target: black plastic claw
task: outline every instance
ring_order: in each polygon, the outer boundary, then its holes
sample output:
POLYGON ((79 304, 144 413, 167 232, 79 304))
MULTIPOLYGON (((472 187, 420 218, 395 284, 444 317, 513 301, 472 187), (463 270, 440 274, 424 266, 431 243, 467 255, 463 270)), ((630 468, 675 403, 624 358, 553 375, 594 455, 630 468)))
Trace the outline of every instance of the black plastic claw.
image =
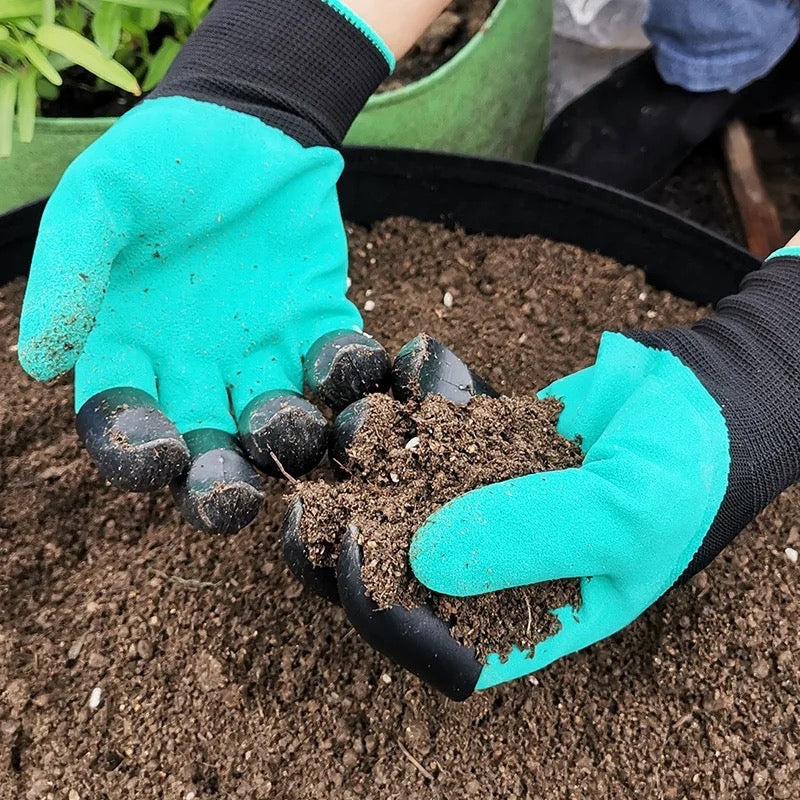
POLYGON ((266 392, 255 398, 246 406, 239 419, 239 435, 244 450, 255 465, 264 472, 276 477, 286 476, 299 477, 314 468, 325 454, 328 436, 327 422, 322 413, 301 396, 283 391, 266 392))
POLYGON ((281 534, 285 558, 290 569, 295 576, 309 590, 335 604, 340 604, 335 569, 331 567, 324 567, 316 566, 310 561, 307 549, 300 536, 300 529, 303 511, 302 500, 298 497, 293 501, 284 518, 281 528, 281 534))
POLYGON ((306 358, 305 377, 308 388, 327 405, 337 412, 367 394, 388 391, 391 378, 391 362, 386 350, 373 338, 363 333, 351 331, 337 331, 323 336, 312 345, 306 358))
POLYGON ((77 414, 76 426, 79 437, 104 478, 117 487, 126 491, 143 492, 151 491, 165 486, 189 468, 190 457, 188 448, 175 426, 160 409, 155 399, 144 391, 129 387, 120 387, 98 393, 85 402, 77 414))
POLYGON ((467 405, 475 395, 499 396, 497 392, 475 373, 451 350, 431 337, 421 334, 403 346, 395 359, 392 371, 392 386, 395 397, 402 402, 432 394, 440 395, 456 405, 467 405))
POLYGON ((240 450, 235 438, 226 432, 215 429, 199 429, 184 435, 192 457, 188 473, 171 483, 172 494, 184 518, 194 527, 207 532, 226 534, 235 533, 251 522, 257 515, 263 503, 264 493, 259 475, 240 450))
POLYGON ((362 556, 361 547, 348 532, 343 543, 337 567, 339 597, 349 621, 366 642, 400 666, 410 671, 435 688, 454 700, 465 700, 473 693, 482 669, 474 650, 461 645, 451 636, 449 626, 428 607, 424 606, 410 610, 398 605, 381 610, 367 595, 361 578, 362 556))
POLYGON ((369 407, 369 399, 365 397, 353 403, 342 411, 335 419, 332 426, 329 444, 329 459, 338 478, 345 478, 349 473, 350 458, 347 450, 352 444, 358 432, 366 420, 369 407))

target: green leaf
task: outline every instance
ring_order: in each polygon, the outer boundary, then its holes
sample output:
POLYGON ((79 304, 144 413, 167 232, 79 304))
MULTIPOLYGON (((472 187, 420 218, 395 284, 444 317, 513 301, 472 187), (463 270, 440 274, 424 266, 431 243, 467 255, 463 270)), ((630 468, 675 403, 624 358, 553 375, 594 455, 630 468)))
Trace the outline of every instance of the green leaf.
POLYGON ((46 48, 60 54, 88 70, 100 78, 122 89, 138 96, 141 90, 134 76, 120 64, 103 54, 96 45, 76 32, 58 25, 44 25, 39 29, 36 39, 37 43, 46 48))
POLYGON ((17 91, 18 73, 2 73, 0 77, 0 157, 7 157, 11 154, 13 135, 14 111, 17 91))
POLYGON ((195 26, 204 18, 212 0, 190 0, 190 4, 189 8, 190 12, 190 16, 195 26))
POLYGON ((26 57, 35 68, 48 80, 56 86, 62 85, 62 78, 58 72, 49 61, 44 53, 36 44, 33 40, 26 40, 22 43, 21 48, 26 57))
POLYGON ((3 0, 0 3, 0 19, 11 19, 21 17, 39 16, 42 9, 42 0, 3 0))
POLYGON ((152 31, 159 23, 161 16, 161 12, 157 9, 137 9, 136 13, 140 24, 144 29, 146 31, 152 31))
POLYGON ((54 24, 56 13, 55 0, 41 0, 41 24, 54 24))
POLYGON ((119 4, 136 8, 152 10, 162 13, 174 14, 180 16, 189 16, 189 0, 116 0, 119 4))
POLYGON ((91 22, 91 28, 94 39, 102 53, 108 57, 113 56, 119 46, 122 30, 122 11, 118 4, 111 2, 102 2, 99 7, 91 22))
POLYGON ((36 87, 37 71, 30 66, 20 74, 17 93, 17 121, 20 141, 26 143, 32 140, 34 131, 37 108, 37 94, 36 87))
POLYGON ((40 76, 38 76, 36 85, 38 96, 43 99, 52 101, 57 99, 59 96, 59 92, 58 88, 48 81, 40 76))
POLYGON ((61 17, 66 27, 79 33, 83 31, 87 20, 87 13, 79 4, 74 2, 61 8, 61 17))
POLYGON ((7 28, 3 26, 0 26, 0 41, 7 40, 10 36, 10 34, 7 28))
POLYGON ((146 92, 152 90, 162 79, 180 50, 182 46, 178 41, 171 37, 165 37, 160 47, 153 57, 149 65, 144 79, 142 85, 142 89, 146 92))
POLYGON ((11 39, 7 39, 0 41, 0 54, 5 54, 11 59, 25 61, 26 57, 24 51, 18 42, 11 39))

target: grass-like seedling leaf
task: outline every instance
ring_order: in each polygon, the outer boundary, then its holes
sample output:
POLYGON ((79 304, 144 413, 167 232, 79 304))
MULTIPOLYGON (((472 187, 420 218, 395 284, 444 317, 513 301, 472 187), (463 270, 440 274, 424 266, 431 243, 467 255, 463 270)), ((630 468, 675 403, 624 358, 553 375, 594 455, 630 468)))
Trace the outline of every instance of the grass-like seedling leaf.
POLYGON ((181 48, 181 44, 172 37, 166 37, 163 41, 161 46, 154 56, 150 63, 146 74, 142 84, 142 89, 146 92, 152 90, 161 80, 177 55, 181 48))
POLYGON ((155 10, 161 13, 172 14, 180 16, 189 16, 189 0, 114 0, 119 4, 141 9, 155 10))
POLYGON ((0 4, 0 19, 12 19, 33 16, 38 16, 42 10, 42 0, 3 0, 0 4))
POLYGON ((62 55, 111 84, 136 95, 141 95, 141 90, 135 77, 123 66, 109 57, 105 56, 95 44, 74 31, 59 25, 44 25, 39 28, 36 39, 37 43, 44 47, 62 55))
POLYGON ((52 24, 55 22, 56 12, 55 0, 41 0, 41 24, 52 24))
POLYGON ((33 138, 38 101, 36 88, 37 72, 33 67, 29 67, 20 74, 18 81, 17 98, 17 121, 20 142, 29 143, 33 138))
POLYGON ((62 80, 61 76, 56 69, 50 62, 45 54, 36 44, 33 40, 27 39, 21 45, 22 51, 33 66, 49 81, 56 86, 62 85, 62 80))
POLYGON ((101 2, 91 21, 91 29, 95 42, 103 55, 110 58, 114 55, 120 43, 122 31, 122 10, 118 4, 111 2, 101 2))
POLYGON ((17 73, 0 72, 0 157, 7 157, 11 154, 13 131, 15 103, 16 102, 18 77, 17 73))

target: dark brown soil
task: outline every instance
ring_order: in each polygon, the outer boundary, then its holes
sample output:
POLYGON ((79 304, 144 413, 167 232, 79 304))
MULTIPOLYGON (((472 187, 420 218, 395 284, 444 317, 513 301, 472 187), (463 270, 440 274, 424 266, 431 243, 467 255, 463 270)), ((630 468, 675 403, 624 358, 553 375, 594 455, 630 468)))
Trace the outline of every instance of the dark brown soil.
POLYGON ((477 34, 488 18, 499 0, 454 0, 420 38, 407 55, 398 61, 394 71, 378 89, 379 93, 404 87, 430 74, 452 58, 477 34))
POLYGON ((370 396, 366 419, 348 452, 352 477, 339 484, 321 481, 301 484, 296 493, 303 501, 304 514, 300 534, 309 546, 316 564, 330 564, 347 529, 354 531, 365 555, 361 574, 367 592, 382 609, 398 603, 412 609, 429 602, 441 617, 452 624, 453 635, 463 644, 475 647, 480 660, 490 653, 508 654, 514 645, 529 650, 559 628, 551 610, 568 605, 580 607, 579 581, 559 581, 469 598, 442 597, 423 589, 409 568, 408 551, 413 534, 429 515, 453 498, 482 486, 537 472, 577 466, 583 461, 580 446, 557 434, 555 426, 563 406, 556 400, 541 401, 529 396, 474 399, 468 407, 457 407, 436 396, 404 405, 385 395, 370 396))
MULTIPOLYGON (((76 442, 70 385, 39 386, 19 371, 13 347, 23 284, 0 289, 0 799, 222 798, 295 799, 496 798, 791 798, 800 791, 800 655, 798 566, 785 558, 785 547, 800 547, 800 489, 785 492, 706 572, 673 593, 620 634, 533 676, 455 705, 397 669, 351 634, 340 609, 304 594, 285 568, 277 535, 285 486, 268 481, 268 509, 256 523, 230 539, 202 535, 181 523, 166 491, 154 497, 127 495, 103 486, 76 442), (101 689, 99 708, 88 708, 94 688, 101 689)), ((421 329, 449 344, 503 393, 523 393, 590 362, 601 329, 691 322, 699 313, 693 306, 648 288, 640 273, 533 239, 505 242, 388 222, 352 233, 352 297, 360 307, 373 300, 365 325, 394 351, 421 329), (446 290, 454 294, 452 309, 441 304, 446 290)))

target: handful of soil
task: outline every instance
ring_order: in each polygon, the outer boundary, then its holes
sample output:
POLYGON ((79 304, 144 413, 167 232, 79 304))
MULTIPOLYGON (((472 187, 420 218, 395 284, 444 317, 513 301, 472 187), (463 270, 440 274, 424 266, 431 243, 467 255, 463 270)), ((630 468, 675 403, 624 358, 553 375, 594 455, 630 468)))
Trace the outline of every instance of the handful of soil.
POLYGON ((490 653, 508 654, 513 646, 529 649, 558 630, 559 622, 549 611, 567 605, 580 606, 579 580, 557 581, 467 598, 458 598, 434 594, 417 582, 409 566, 408 553, 412 536, 430 514, 457 496, 486 485, 537 472, 580 466, 582 455, 579 445, 559 435, 555 427, 563 405, 553 399, 539 400, 534 397, 476 397, 466 406, 456 406, 436 394, 403 405, 385 394, 366 397, 367 409, 364 421, 347 450, 349 478, 336 485, 321 481, 299 484, 293 499, 299 497, 304 507, 299 537, 306 543, 310 560, 317 566, 334 565, 342 538, 349 529, 364 550, 362 578, 368 594, 382 609, 398 603, 410 609, 428 603, 451 627, 451 634, 463 645, 474 647, 480 661, 490 653))

